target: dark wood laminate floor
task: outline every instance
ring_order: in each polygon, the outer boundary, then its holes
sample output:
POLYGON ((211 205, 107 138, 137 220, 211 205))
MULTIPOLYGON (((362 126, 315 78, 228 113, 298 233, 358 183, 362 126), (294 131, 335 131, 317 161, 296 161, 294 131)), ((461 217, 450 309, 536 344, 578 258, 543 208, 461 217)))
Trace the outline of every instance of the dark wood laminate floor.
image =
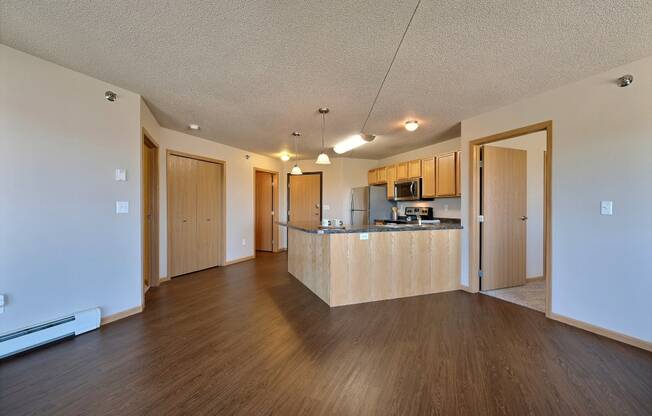
POLYGON ((176 280, 148 292, 146 312, 105 326, 100 330, 0 363, 0 414, 12 416, 42 414, 83 415, 322 414, 355 415, 413 414, 470 415, 607 415, 650 414, 652 410, 652 354, 544 318, 543 314, 490 297, 455 292, 330 309, 286 272, 287 255, 263 255, 255 261, 197 273, 176 280))

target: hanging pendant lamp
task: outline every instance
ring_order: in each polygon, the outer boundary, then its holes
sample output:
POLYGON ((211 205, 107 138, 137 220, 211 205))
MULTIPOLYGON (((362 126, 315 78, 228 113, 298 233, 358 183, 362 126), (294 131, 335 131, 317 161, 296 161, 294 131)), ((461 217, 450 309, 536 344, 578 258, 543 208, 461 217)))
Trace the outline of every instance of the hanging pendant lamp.
POLYGON ((302 175, 302 171, 298 165, 297 163, 298 151, 298 140, 301 135, 301 133, 297 131, 293 132, 292 131, 292 136, 296 137, 295 138, 295 163, 293 167, 290 172, 291 175, 302 175))
POLYGON ((321 130, 322 136, 322 150, 320 154, 319 154, 315 163, 318 164, 327 165, 331 164, 329 157, 326 153, 324 144, 325 128, 325 117, 330 111, 328 107, 324 107, 318 109, 318 110, 322 117, 322 126, 321 130))

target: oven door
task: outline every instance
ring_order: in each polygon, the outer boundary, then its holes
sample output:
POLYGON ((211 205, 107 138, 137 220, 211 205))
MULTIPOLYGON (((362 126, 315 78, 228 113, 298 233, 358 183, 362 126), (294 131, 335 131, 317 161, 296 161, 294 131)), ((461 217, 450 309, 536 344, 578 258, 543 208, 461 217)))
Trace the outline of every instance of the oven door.
POLYGON ((405 201, 420 200, 420 180, 408 180, 410 181, 395 182, 395 196, 394 200, 399 201, 405 201))

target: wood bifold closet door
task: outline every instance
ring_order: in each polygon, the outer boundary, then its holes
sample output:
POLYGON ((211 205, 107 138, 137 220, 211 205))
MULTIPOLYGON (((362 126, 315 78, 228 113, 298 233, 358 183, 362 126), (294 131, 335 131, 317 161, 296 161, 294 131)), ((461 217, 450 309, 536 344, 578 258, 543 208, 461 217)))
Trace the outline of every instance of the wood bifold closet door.
POLYGON ((482 212, 484 219, 482 226, 482 291, 526 284, 526 262, 527 166, 526 151, 490 146, 483 146, 483 170, 482 177, 483 185, 482 212))
POLYGON ((221 227, 222 165, 214 163, 171 154, 168 157, 168 191, 170 227, 169 246, 169 257, 170 277, 208 268, 219 266, 221 247, 221 227))
POLYGON ((255 217, 255 238, 256 236, 255 246, 256 250, 269 251, 273 251, 273 174, 268 172, 256 171, 256 177, 255 204, 256 208, 255 217))

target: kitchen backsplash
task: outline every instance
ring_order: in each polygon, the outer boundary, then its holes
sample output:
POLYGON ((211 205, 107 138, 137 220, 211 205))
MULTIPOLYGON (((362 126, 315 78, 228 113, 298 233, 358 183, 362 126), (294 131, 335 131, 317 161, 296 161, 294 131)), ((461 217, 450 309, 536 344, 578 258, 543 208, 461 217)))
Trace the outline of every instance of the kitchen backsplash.
POLYGON ((398 202, 397 205, 399 208, 399 215, 404 215, 404 211, 405 207, 432 207, 434 216, 444 218, 461 218, 461 198, 457 197, 453 198, 441 198, 430 201, 410 201, 398 202))

